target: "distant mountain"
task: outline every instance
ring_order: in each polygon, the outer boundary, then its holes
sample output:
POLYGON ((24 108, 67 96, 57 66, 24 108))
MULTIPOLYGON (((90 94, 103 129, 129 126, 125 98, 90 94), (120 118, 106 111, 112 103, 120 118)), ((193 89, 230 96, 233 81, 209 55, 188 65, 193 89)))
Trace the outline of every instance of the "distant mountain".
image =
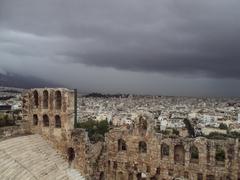
POLYGON ((31 76, 25 76, 17 74, 1 74, 0 72, 0 86, 12 87, 25 88, 33 88, 50 87, 59 87, 59 85, 49 82, 46 81, 42 79, 31 76))

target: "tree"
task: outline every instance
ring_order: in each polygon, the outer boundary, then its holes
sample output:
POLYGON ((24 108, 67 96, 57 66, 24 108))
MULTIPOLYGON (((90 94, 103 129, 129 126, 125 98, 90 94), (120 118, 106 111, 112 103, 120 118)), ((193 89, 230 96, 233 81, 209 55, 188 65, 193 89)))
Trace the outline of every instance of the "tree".
POLYGON ((193 127, 189 120, 190 119, 184 119, 184 123, 186 128, 187 128, 189 136, 191 137, 195 137, 195 132, 193 127))
POLYGON ((219 128, 220 129, 227 130, 228 128, 228 126, 226 124, 222 123, 220 123, 219 128))
POLYGON ((178 130, 174 128, 172 132, 173 134, 178 136, 180 134, 178 130))
POLYGON ((109 131, 109 125, 107 120, 100 121, 100 122, 92 120, 88 120, 88 121, 80 123, 77 124, 77 128, 81 128, 86 129, 86 130, 88 133, 89 139, 94 142, 101 141, 105 140, 104 139, 104 135, 109 131))

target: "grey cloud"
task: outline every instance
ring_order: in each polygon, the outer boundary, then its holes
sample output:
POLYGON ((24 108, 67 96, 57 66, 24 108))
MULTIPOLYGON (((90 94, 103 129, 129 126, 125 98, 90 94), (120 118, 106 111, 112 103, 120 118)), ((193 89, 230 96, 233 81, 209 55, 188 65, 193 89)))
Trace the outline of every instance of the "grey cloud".
MULTIPOLYGON (((154 73, 161 75, 173 77, 177 75, 183 78, 208 78, 212 80, 222 78, 240 80, 240 63, 240 21, 239 0, 204 0, 200 1, 186 0, 155 0, 151 1, 141 0, 124 0, 120 1, 104 0, 99 1, 69 0, 43 0, 39 1, 25 0, 0 0, 0 55, 13 62, 32 61, 31 65, 36 64, 43 67, 48 61, 51 67, 71 67, 75 66, 81 68, 98 68, 100 74, 107 73, 106 68, 112 68, 119 72, 131 74, 136 72, 142 75, 154 73)), ((1 67, 0 71, 8 71, 12 67, 6 62, 0 62, 1 67)), ((43 72, 39 72, 39 75, 51 76, 50 67, 43 72)), ((80 70, 78 76, 82 75, 80 70)), ((23 66, 21 71, 25 71, 23 66)), ((97 77, 97 73, 92 76, 97 77)), ((59 79, 63 79, 61 75, 59 79)))

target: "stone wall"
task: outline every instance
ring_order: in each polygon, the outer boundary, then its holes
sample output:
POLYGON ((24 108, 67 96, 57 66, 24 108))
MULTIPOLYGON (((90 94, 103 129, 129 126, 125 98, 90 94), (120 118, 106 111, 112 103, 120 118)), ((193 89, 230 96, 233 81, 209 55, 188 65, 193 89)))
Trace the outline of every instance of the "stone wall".
POLYGON ((0 140, 3 139, 4 139, 11 137, 18 136, 27 134, 27 133, 24 128, 23 128, 20 126, 8 126, 4 127, 0 127, 0 140))
POLYGON ((62 88, 55 89, 46 88, 42 89, 32 89, 24 93, 23 98, 24 96, 23 103, 23 113, 24 119, 28 119, 28 125, 26 128, 32 133, 36 133, 40 134, 47 139, 53 143, 57 148, 63 152, 66 152, 67 146, 67 142, 70 141, 70 136, 71 132, 74 128, 75 109, 74 102, 74 91, 62 88))
POLYGON ((114 128, 110 132, 106 134, 104 143, 101 142, 93 144, 89 141, 87 132, 82 129, 74 129, 74 116, 76 108, 75 106, 74 91, 60 88, 61 89, 33 89, 24 93, 23 104, 23 118, 26 122, 24 127, 28 132, 40 134, 57 148, 69 162, 69 165, 79 170, 88 179, 128 180, 143 179, 159 179, 163 180, 178 179, 207 180, 219 179, 226 180, 235 180, 240 179, 240 150, 239 141, 234 139, 222 140, 211 140, 201 137, 196 138, 168 137, 162 134, 156 133, 153 127, 153 117, 149 114, 143 114, 138 117, 131 126, 114 128))
POLYGON ((98 163, 96 163, 101 154, 102 150, 102 143, 91 144, 88 138, 88 135, 86 131, 82 129, 74 129, 75 114, 76 109, 75 104, 75 95, 73 90, 71 90, 60 88, 55 89, 49 88, 42 89, 32 89, 23 93, 23 118, 26 122, 24 126, 27 132, 39 134, 52 144, 57 150, 61 152, 63 156, 69 161, 69 165, 79 170, 85 177, 90 179, 96 174, 97 168, 98 163))
POLYGON ((106 150, 105 175, 106 179, 115 179, 119 180, 128 179, 159 179, 166 180, 175 178, 196 180, 229 179, 235 180, 240 179, 239 159, 239 141, 234 139, 222 140, 209 140, 203 137, 193 138, 171 138, 165 137, 161 134, 155 134, 153 128, 150 132, 151 127, 148 127, 145 135, 138 125, 128 128, 124 127, 111 130, 106 137, 106 150))

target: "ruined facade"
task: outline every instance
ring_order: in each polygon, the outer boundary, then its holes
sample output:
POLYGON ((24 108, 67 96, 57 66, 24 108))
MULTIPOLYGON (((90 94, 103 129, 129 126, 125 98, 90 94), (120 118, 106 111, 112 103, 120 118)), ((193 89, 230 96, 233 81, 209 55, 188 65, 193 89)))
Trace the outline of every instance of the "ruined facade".
POLYGON ((155 133, 151 115, 147 114, 140 114, 133 125, 115 128, 106 134, 104 143, 100 142, 95 144, 91 144, 85 131, 86 130, 74 128, 74 124, 76 117, 76 94, 71 90, 59 88, 60 89, 33 89, 24 93, 23 104, 23 114, 26 121, 25 127, 29 132, 41 134, 47 140, 53 144, 68 160, 71 165, 78 170, 89 179, 115 179, 119 180, 154 179, 168 180, 172 179, 217 180, 236 180, 240 179, 240 150, 239 141, 235 139, 221 140, 210 140, 202 137, 194 138, 168 137, 159 133, 155 133))
POLYGON ((28 125, 29 131, 32 133, 36 133, 40 134, 52 142, 56 145, 58 149, 63 150, 65 145, 65 144, 60 142, 67 142, 70 136, 71 129, 74 129, 75 107, 74 106, 74 91, 69 90, 65 89, 33 89, 27 92, 24 96, 24 100, 23 109, 24 118, 29 120, 28 125))
POLYGON ((23 94, 23 116, 26 121, 25 125, 24 125, 28 132, 32 133, 36 133, 41 135, 53 145, 69 162, 71 166, 78 169, 81 173, 87 177, 93 176, 93 170, 92 165, 94 161, 99 155, 101 151, 102 147, 101 143, 92 146, 85 131, 80 129, 74 129, 74 124, 76 120, 76 93, 75 91, 62 88, 57 89, 49 88, 45 88, 43 89, 32 89, 28 91, 23 94), (89 155, 93 153, 93 148, 95 156, 89 155))
POLYGON ((210 140, 202 137, 194 138, 173 138, 165 137, 161 134, 156 134, 150 124, 147 126, 147 121, 142 124, 143 117, 140 117, 138 122, 132 127, 115 128, 106 136, 107 156, 107 160, 105 172, 107 179, 115 179, 120 180, 127 179, 131 180, 140 179, 163 179, 161 180, 178 179, 207 180, 226 180, 230 179, 234 180, 240 179, 239 152, 240 148, 238 140, 230 139, 226 141, 224 140, 210 140))

